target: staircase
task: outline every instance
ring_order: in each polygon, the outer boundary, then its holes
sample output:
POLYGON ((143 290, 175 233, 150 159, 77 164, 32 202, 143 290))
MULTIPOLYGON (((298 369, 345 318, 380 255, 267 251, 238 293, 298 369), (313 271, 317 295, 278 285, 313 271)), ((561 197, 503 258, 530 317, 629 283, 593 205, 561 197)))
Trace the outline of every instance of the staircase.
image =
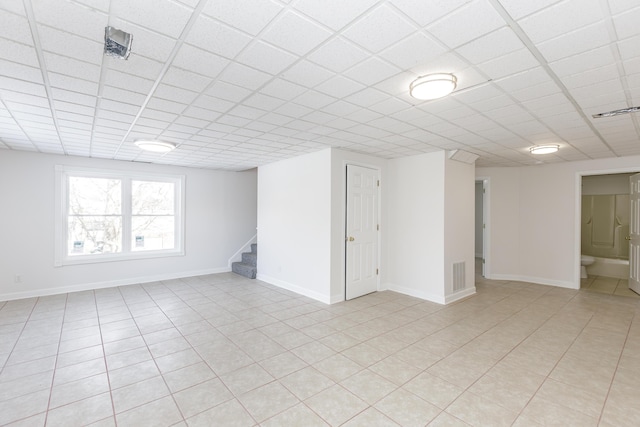
POLYGON ((255 279, 257 272, 257 244, 253 243, 255 244, 251 244, 251 252, 242 253, 242 261, 232 263, 232 271, 237 274, 244 276, 251 279, 255 279))

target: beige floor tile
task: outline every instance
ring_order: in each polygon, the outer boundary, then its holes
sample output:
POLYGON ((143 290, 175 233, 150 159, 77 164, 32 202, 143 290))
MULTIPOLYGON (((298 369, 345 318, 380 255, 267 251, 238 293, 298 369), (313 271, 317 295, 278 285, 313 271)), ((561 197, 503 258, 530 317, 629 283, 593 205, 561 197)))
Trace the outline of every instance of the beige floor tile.
POLYGON ((583 388, 570 385, 548 378, 535 395, 548 401, 554 402, 583 413, 594 418, 599 418, 602 411, 607 393, 605 389, 599 391, 593 391, 598 389, 583 388))
POLYGON ((452 415, 445 412, 441 412, 438 416, 427 425, 429 427, 467 427, 470 425, 452 415))
POLYGON ((210 409, 233 398, 232 394, 219 379, 215 378, 183 390, 174 394, 173 396, 182 414, 187 418, 210 409))
POLYGON ((361 343, 342 351, 342 354, 364 367, 368 367, 382 360, 387 357, 387 353, 381 351, 373 347, 366 343, 361 343))
POLYGON ((15 379, 10 381, 0 382, 0 402, 4 401, 43 390, 50 390, 52 385, 54 371, 49 371, 15 379))
POLYGON ((188 349, 160 357, 154 359, 158 367, 163 374, 169 372, 189 366, 203 361, 202 359, 194 349, 188 347, 188 349))
POLYGON ((342 425, 344 427, 359 427, 363 426, 372 427, 386 427, 401 426, 382 413, 374 408, 368 408, 351 419, 342 425))
POLYGON ((329 425, 305 405, 302 402, 273 417, 259 424, 263 427, 280 427, 284 426, 291 427, 328 427, 329 425))
POLYGON ((237 370, 220 376, 220 378, 229 390, 236 396, 238 396, 273 381, 275 379, 270 374, 259 365, 254 363, 254 364, 241 368, 237 370))
POLYGON ((385 397, 375 404, 375 408, 402 426, 424 426, 434 419, 442 410, 415 395, 403 389, 398 389, 385 397))
POLYGON ((0 425, 4 425, 26 418, 31 417, 37 414, 46 412, 50 393, 49 390, 43 390, 0 402, 0 425))
POLYGON ((111 389, 116 389, 158 376, 160 373, 154 361, 153 360, 149 360, 118 369, 108 371, 111 389))
POLYGON ((367 369, 365 369, 346 379, 339 384, 350 391, 355 395, 366 402, 370 405, 374 404, 384 397, 397 389, 397 385, 375 373, 367 369))
POLYGON ((261 422, 299 403, 298 399, 282 385, 276 382, 273 382, 248 392, 238 398, 242 404, 256 421, 261 422))
POLYGON ((355 374, 363 369, 359 364, 340 354, 336 354, 314 364, 313 367, 334 381, 338 382, 355 374))
POLYGON ((101 374, 53 387, 51 391, 51 396, 49 408, 54 408, 81 400, 100 394, 104 393, 109 391, 109 386, 107 373, 101 374))
POLYGON ((413 393, 441 409, 445 408, 459 396, 464 392, 464 388, 455 385, 427 372, 423 372, 404 385, 403 388, 413 393))
POLYGON ((404 362, 399 358, 395 356, 391 356, 369 367, 369 369, 397 385, 402 385, 416 376, 422 371, 418 368, 404 362))
POLYGON ((179 422, 183 419, 176 405, 171 397, 167 396, 158 400, 134 408, 130 410, 116 415, 117 423, 119 427, 127 427, 125 426, 137 427, 145 425, 162 427, 160 426, 171 426, 179 422))
POLYGON ((367 408, 369 405, 339 385, 335 385, 306 400, 305 404, 311 408, 316 413, 328 423, 333 426, 342 424, 367 408))
POLYGON ((113 416, 113 409, 111 401, 111 397, 108 392, 98 395, 50 410, 47 416, 47 426, 59 426, 64 427, 72 425, 88 425, 103 419, 113 416))
POLYGON ((309 364, 313 364, 329 357, 335 354, 336 352, 318 341, 314 341, 298 347, 291 350, 295 355, 309 364))
POLYGON ((63 384, 106 372, 105 360, 102 358, 98 359, 95 359, 56 369, 54 377, 54 386, 63 384))
POLYGON ((509 410, 486 398, 467 391, 465 392, 448 407, 447 406, 446 412, 470 424, 475 425, 510 426, 518 416, 518 411, 509 410))
POLYGON ((599 423, 597 418, 590 417, 581 412, 566 407, 539 397, 535 396, 525 408, 520 415, 543 425, 584 427, 595 426, 599 423))
POLYGON ((193 365, 170 372, 163 375, 166 383, 172 393, 178 392, 187 388, 201 383, 216 377, 216 376, 206 363, 201 362, 193 365))
POLYGON ((280 382, 284 386, 301 400, 304 400, 334 385, 335 382, 321 373, 313 367, 308 367, 297 371, 281 379, 280 382))
POLYGON ((285 352, 260 362, 260 365, 275 378, 279 379, 308 366, 308 364, 290 352, 285 352))
POLYGON ((124 412, 135 407, 140 406, 169 395, 169 391, 160 375, 152 378, 123 387, 112 391, 113 404, 116 414, 124 412))

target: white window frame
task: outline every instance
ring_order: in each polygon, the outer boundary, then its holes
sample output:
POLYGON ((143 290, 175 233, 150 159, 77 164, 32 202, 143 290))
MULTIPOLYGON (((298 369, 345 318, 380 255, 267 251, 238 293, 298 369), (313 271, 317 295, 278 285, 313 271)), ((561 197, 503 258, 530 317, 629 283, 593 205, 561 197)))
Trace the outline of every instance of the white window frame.
POLYGON ((118 170, 98 169, 59 165, 55 166, 55 192, 56 196, 55 217, 55 250, 54 263, 56 267, 70 265, 108 262, 176 256, 184 256, 185 204, 184 198, 185 192, 185 175, 159 174, 118 170), (121 253, 87 254, 69 256, 68 251, 68 177, 80 177, 109 178, 122 180, 122 214, 123 224, 122 237, 123 237, 121 253), (141 251, 133 251, 130 236, 132 214, 131 209, 131 184, 133 180, 164 182, 170 182, 174 184, 175 224, 174 248, 168 249, 141 251))

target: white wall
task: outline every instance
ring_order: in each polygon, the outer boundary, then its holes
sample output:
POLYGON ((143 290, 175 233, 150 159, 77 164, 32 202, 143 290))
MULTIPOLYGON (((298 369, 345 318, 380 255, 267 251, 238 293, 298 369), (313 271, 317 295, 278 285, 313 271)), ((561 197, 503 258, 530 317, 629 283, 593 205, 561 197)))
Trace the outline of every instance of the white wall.
POLYGON ((475 222, 475 166, 445 158, 444 197, 444 284, 445 302, 448 303, 475 293, 475 264, 474 243, 469 237, 474 236, 475 222), (464 290, 453 292, 453 263, 465 263, 465 281, 464 290))
POLYGON ((387 190, 386 195, 388 217, 387 226, 387 243, 388 247, 386 285, 388 289, 436 302, 444 303, 444 259, 445 231, 444 227, 445 155, 444 151, 390 160, 386 186, 387 190))
POLYGON ((326 303, 330 303, 331 235, 331 149, 317 152, 263 166, 258 169, 258 279, 293 291, 326 303))
POLYGON ((71 157, 0 150, 0 300, 58 293, 227 271, 227 259, 255 233, 256 221, 256 171, 240 172, 224 172, 75 157, 71 157), (186 176, 185 256, 54 267, 54 202, 55 168, 57 164, 109 169, 132 170, 156 173, 182 174, 186 176), (14 283, 15 274, 21 276, 22 283, 14 283))
POLYGON ((490 189, 491 233, 490 242, 491 271, 487 278, 527 281, 578 289, 580 285, 579 272, 580 238, 580 188, 581 176, 640 171, 640 156, 604 159, 514 168, 477 168, 476 177, 490 177, 490 189))

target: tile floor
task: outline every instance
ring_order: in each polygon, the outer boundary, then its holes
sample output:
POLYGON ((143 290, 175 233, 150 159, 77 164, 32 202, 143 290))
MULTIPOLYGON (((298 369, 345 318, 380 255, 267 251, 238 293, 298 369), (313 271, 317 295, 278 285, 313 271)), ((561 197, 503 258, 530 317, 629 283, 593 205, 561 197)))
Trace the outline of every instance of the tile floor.
POLYGON ((600 276, 590 276, 586 279, 581 279, 581 289, 590 292, 594 292, 612 295, 616 295, 640 299, 640 295, 637 294, 629 289, 627 279, 622 279, 600 276))
POLYGON ((0 425, 25 426, 61 425, 128 426, 427 426, 636 426, 640 419, 637 396, 640 392, 640 327, 638 299, 515 282, 500 282, 477 279, 478 295, 445 307, 392 292, 380 292, 330 307, 268 285, 227 273, 207 276, 0 303, 0 425))

